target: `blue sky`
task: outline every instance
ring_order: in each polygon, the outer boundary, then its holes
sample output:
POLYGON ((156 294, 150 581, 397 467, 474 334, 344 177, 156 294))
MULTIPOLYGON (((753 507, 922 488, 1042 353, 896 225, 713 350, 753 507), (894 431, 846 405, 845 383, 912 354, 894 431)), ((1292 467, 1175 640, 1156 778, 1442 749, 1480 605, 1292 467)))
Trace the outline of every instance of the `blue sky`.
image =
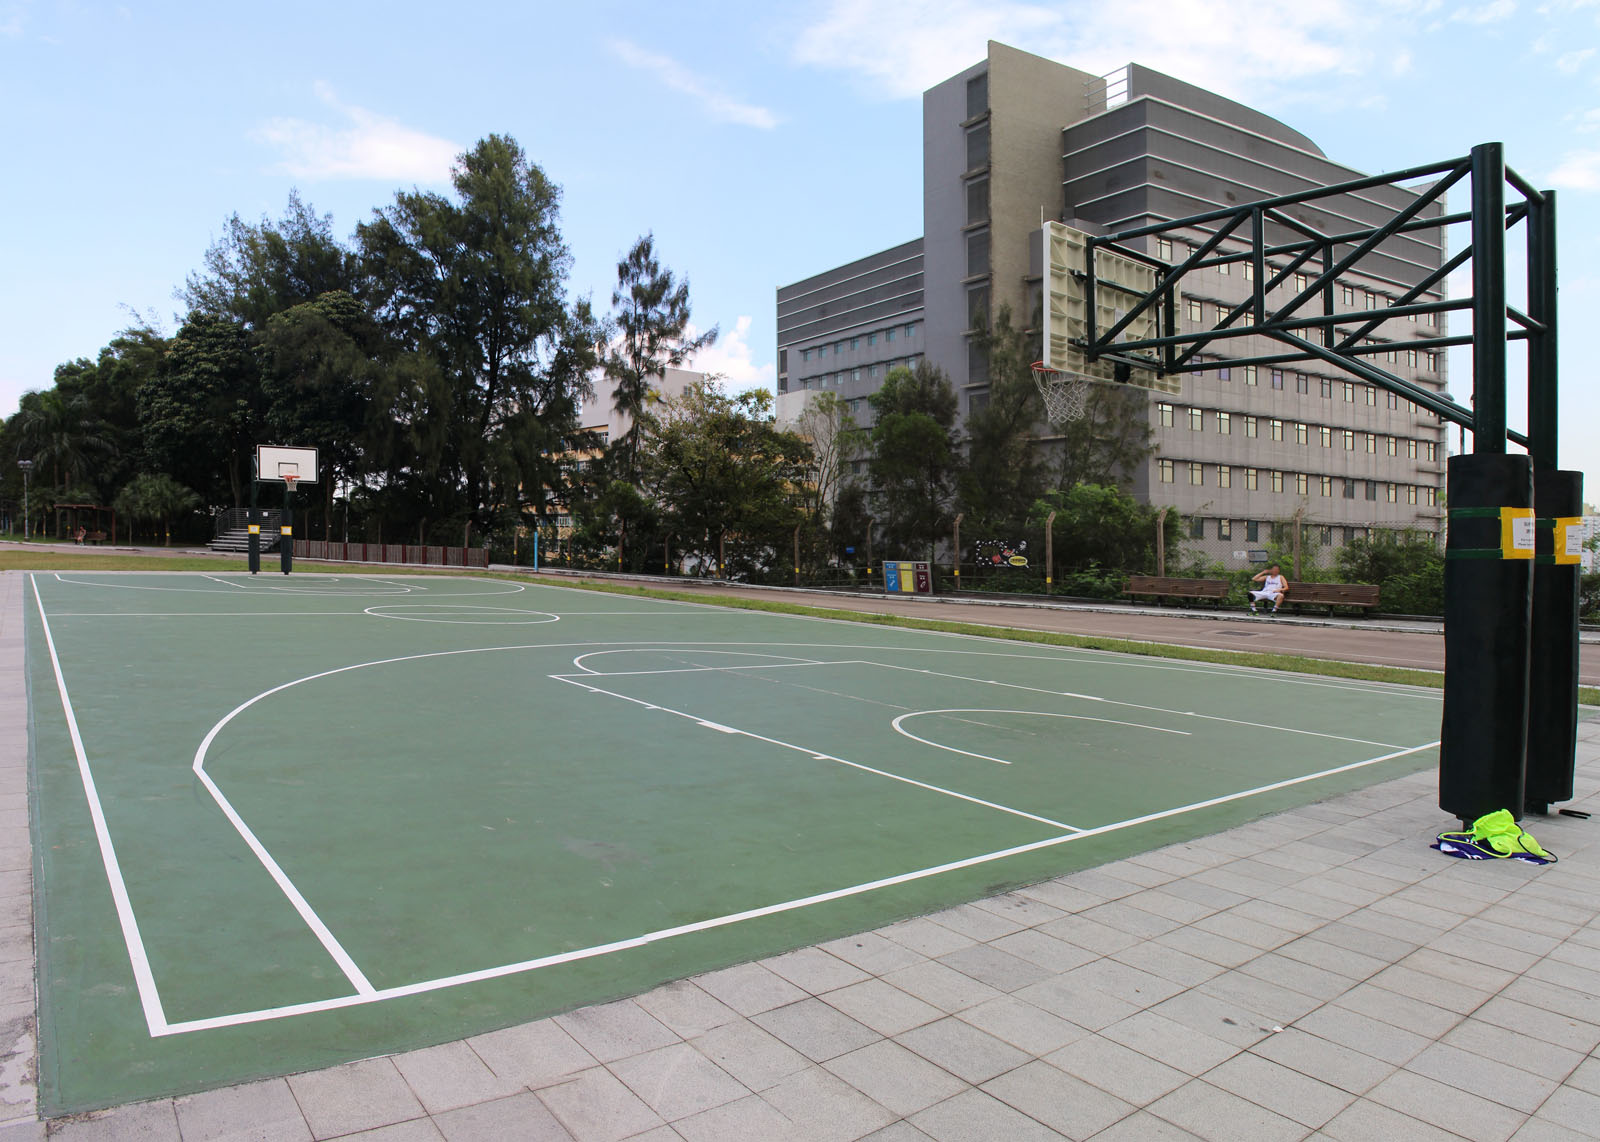
MULTIPOLYGON (((921 90, 982 58, 990 37, 1100 74, 1135 60, 1248 103, 1308 134, 1335 160, 1374 173, 1461 154, 1480 141, 1505 141, 1508 161, 1539 186, 1560 188, 1563 342, 1563 465, 1587 471, 1587 499, 1600 501, 1600 391, 1585 334, 1600 294, 1600 0, 1129 0, 1059 3, 957 0, 814 0, 808 3, 417 4, 404 0, 261 5, 0 1, 0 389, 0 416, 11 414, 22 391, 48 386, 55 364, 94 353, 138 314, 174 330, 179 288, 231 214, 278 217, 293 187, 344 235, 401 187, 445 188, 451 157, 491 131, 511 134, 563 189, 562 226, 574 258, 571 288, 607 309, 617 258, 639 234, 652 229, 665 262, 690 279, 697 325, 720 325, 723 340, 701 363, 745 386, 773 381, 775 287, 921 233, 921 90)), ((1465 400, 1471 366, 1457 355, 1452 389, 1465 400)))

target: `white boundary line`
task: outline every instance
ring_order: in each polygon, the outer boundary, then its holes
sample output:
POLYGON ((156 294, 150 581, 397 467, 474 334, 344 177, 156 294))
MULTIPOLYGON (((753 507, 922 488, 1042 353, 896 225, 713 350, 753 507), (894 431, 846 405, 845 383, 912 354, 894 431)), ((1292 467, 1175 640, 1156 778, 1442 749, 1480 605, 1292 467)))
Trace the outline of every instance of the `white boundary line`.
POLYGON ((37 585, 36 576, 29 575, 35 600, 95 833, 149 1031, 153 1037, 168 1033, 169 1027, 116 854, 91 770, 47 616, 37 585))
POLYGON ((931 747, 966 756, 1005 765, 1014 764, 1008 760, 961 749, 915 735, 901 725, 905 719, 937 714, 1016 714, 1077 720, 1117 725, 1182 736, 1193 736, 1190 732, 1131 722, 1046 711, 1012 710, 988 708, 954 708, 950 709, 930 709, 915 711, 895 717, 890 724, 894 730, 909 739, 931 747))
POLYGON ((1437 740, 1334 768, 1062 836, 1050 838, 823 893, 646 933, 635 937, 510 964, 375 991, 370 995, 358 995, 171 1024, 162 1034, 178 1034, 265 1021, 302 1014, 323 1012, 480 982, 641 947, 678 936, 709 930, 891 887, 1211 807, 1392 760, 1438 746, 1437 740))

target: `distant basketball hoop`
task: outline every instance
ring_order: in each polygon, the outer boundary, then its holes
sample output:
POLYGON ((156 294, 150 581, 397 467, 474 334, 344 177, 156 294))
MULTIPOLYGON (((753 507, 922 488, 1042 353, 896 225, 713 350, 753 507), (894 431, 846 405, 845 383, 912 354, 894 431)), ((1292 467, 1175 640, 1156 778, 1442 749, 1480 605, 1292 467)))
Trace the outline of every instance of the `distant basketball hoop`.
POLYGON ((1041 361, 1031 364, 1035 382, 1045 407, 1047 418, 1054 424, 1062 426, 1079 419, 1085 414, 1091 379, 1080 374, 1056 369, 1041 361))

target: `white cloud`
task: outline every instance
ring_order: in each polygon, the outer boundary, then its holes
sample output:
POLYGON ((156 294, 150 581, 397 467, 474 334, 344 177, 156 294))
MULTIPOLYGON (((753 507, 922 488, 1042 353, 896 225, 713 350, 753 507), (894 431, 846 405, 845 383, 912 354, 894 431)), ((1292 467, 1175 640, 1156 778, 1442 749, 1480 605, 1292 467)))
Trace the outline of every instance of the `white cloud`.
POLYGON ((670 57, 648 51, 628 41, 620 40, 612 43, 611 48, 621 60, 632 68, 652 75, 669 88, 696 100, 714 121, 765 129, 775 128, 780 120, 770 109, 736 100, 670 57))
POLYGON ((1600 191, 1600 150, 1569 151, 1547 177, 1548 184, 1557 188, 1584 191, 1600 191))
POLYGON ((285 117, 272 118, 251 133, 252 138, 278 150, 281 156, 276 169, 300 179, 379 179, 434 183, 447 181, 454 160, 464 149, 457 143, 419 131, 370 110, 340 102, 329 84, 320 82, 315 85, 316 96, 342 120, 336 125, 285 117))
POLYGON ((1596 54, 1596 49, 1589 48, 1565 53, 1557 58, 1555 62, 1556 68, 1565 74, 1575 74, 1585 61, 1596 54))
POLYGON ((1114 5, 1069 4, 1059 0, 829 0, 820 17, 798 35, 793 49, 796 62, 813 67, 854 72, 891 98, 908 98, 985 58, 987 39, 999 40, 1100 75, 1133 60, 1227 94, 1258 93, 1264 84, 1305 87, 1306 77, 1358 73, 1386 63, 1403 68, 1405 60, 1382 50, 1395 43, 1394 19, 1427 11, 1429 6, 1394 0, 1185 0, 1126 0, 1114 5))
MULTIPOLYGON (((737 318, 733 330, 724 330, 714 345, 702 351, 685 365, 689 368, 724 378, 727 390, 735 392, 755 388, 775 389, 776 370, 773 362, 755 363, 748 337, 753 319, 745 314, 737 318)), ((695 336, 695 331, 691 329, 689 336, 695 336)))
POLYGON ((1478 24, 1486 24, 1505 20, 1516 12, 1516 0, 1490 0, 1486 3, 1459 8, 1451 12, 1450 21, 1478 24))

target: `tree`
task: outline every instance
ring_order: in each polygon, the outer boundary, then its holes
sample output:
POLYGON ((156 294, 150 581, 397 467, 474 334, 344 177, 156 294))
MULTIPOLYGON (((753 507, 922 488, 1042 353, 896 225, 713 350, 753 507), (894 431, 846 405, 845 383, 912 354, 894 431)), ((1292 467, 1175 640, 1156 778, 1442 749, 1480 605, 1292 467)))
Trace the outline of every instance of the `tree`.
POLYGON ((1058 486, 1068 488, 1079 484, 1126 485, 1134 471, 1154 450, 1149 422, 1149 389, 1091 382, 1083 416, 1057 427, 1061 436, 1058 486))
MULTIPOLYGON (((1048 513, 1055 510, 1054 539, 1056 565, 1065 571, 1081 571, 1099 567, 1121 572, 1143 572, 1153 569, 1155 532, 1160 509, 1142 503, 1111 485, 1081 484, 1051 492, 1035 502, 1029 513, 1030 525, 1041 528, 1048 513)), ((1179 513, 1169 511, 1164 524, 1167 549, 1175 551, 1180 540, 1179 513)))
POLYGON ((869 464, 873 499, 886 537, 892 548, 905 553, 919 547, 932 557, 933 548, 949 526, 952 493, 960 462, 954 426, 958 398, 946 375, 923 358, 914 371, 903 367, 890 370, 881 389, 867 398, 876 416, 870 435, 872 454, 869 464))
MULTIPOLYGON (((809 398, 795 422, 794 432, 809 444, 811 459, 800 485, 801 505, 810 522, 813 542, 825 543, 824 528, 834 516, 835 506, 845 479, 849 457, 859 445, 862 437, 850 413, 848 403, 832 392, 818 391, 809 398)), ((824 554, 831 555, 831 550, 825 549, 824 554)))
POLYGON ((263 328, 271 316, 332 291, 352 291, 356 283, 356 267, 350 254, 332 234, 330 215, 319 216, 299 198, 298 190, 291 190, 284 216, 276 224, 263 217, 258 225, 247 224, 235 213, 225 225, 225 235, 205 252, 205 274, 191 274, 179 295, 194 313, 229 319, 254 330, 263 328))
POLYGON ((94 498, 105 504, 134 474, 142 451, 142 435, 138 412, 138 390, 156 375, 169 342, 154 329, 140 325, 125 330, 100 351, 96 360, 81 359, 58 366, 55 372, 55 390, 68 400, 83 399, 96 426, 95 434, 103 440, 104 448, 98 450, 83 475, 95 487, 94 498))
POLYGON ((559 190, 510 137, 490 135, 460 157, 452 176, 456 199, 418 191, 404 192, 356 231, 365 277, 361 292, 402 350, 428 358, 429 366, 413 370, 415 381, 395 391, 391 416, 408 430, 391 441, 387 479, 409 485, 422 516, 448 517, 486 528, 506 501, 521 499, 520 486, 549 476, 549 464, 523 462, 575 431, 578 399, 587 388, 601 329, 585 300, 568 306, 564 293, 570 258, 557 227, 559 190), (537 426, 539 447, 527 446, 521 437, 537 426))
POLYGON ((715 327, 698 336, 689 337, 690 306, 688 281, 675 282, 672 272, 661 265, 655 255, 652 233, 639 238, 617 268, 617 287, 612 296, 618 341, 605 357, 604 372, 614 385, 614 408, 631 419, 631 426, 613 446, 619 460, 612 468, 621 479, 637 480, 640 428, 652 378, 663 378, 666 368, 682 366, 694 353, 714 343, 719 333, 715 327))
POLYGON ((119 492, 113 503, 114 510, 120 515, 130 520, 130 534, 133 521, 158 521, 165 544, 170 544, 172 520, 180 516, 199 509, 203 502, 197 494, 163 473, 138 475, 119 492))
POLYGON ((1039 358, 1040 338, 1038 332, 1013 327, 1010 305, 1001 305, 992 328, 980 328, 973 340, 988 359, 989 385, 987 403, 969 413, 965 425, 967 436, 967 461, 958 481, 960 504, 977 527, 973 533, 1015 534, 1032 503, 1047 489, 1045 467, 1036 433, 1044 412, 1030 365, 1039 358))
POLYGON ((87 474, 92 461, 111 452, 111 444, 86 395, 53 389, 25 393, 11 422, 18 456, 50 467, 52 487, 62 489, 87 474))
POLYGON ((787 541, 803 517, 801 484, 811 457, 809 444, 796 434, 778 429, 772 415, 772 395, 763 389, 727 396, 710 384, 696 384, 644 416, 641 459, 643 483, 661 516, 661 532, 676 535, 678 550, 709 565, 716 563, 719 537, 735 536, 738 560, 746 572, 772 566, 787 549, 787 541))

